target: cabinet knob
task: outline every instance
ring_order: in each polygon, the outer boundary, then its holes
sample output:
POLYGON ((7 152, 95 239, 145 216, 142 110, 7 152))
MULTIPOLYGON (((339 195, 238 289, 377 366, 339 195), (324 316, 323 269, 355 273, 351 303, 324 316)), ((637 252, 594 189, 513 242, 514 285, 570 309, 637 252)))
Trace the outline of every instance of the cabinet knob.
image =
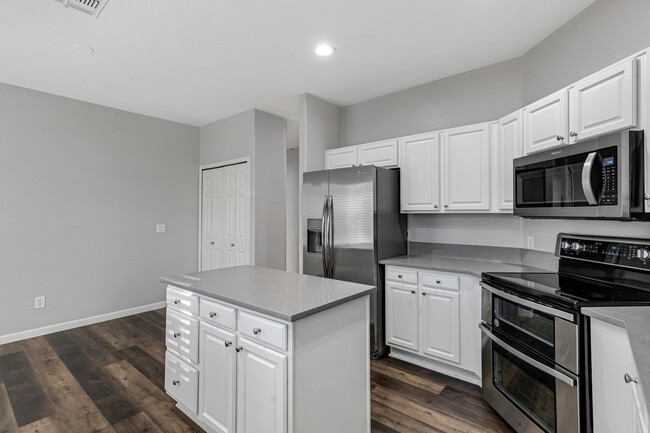
POLYGON ((210 312, 209 315, 210 318, 214 318, 217 314, 216 312, 210 312))
POLYGON ((578 133, 574 132, 576 131, 571 131, 569 135, 571 136, 569 137, 577 137, 578 133))
POLYGON ((426 296, 426 292, 423 291, 422 294, 424 296, 426 296))
POLYGON ((232 341, 226 341, 224 342, 225 346, 226 347, 230 347, 232 345, 232 341))
POLYGON ((179 304, 181 302, 180 299, 174 299, 174 304, 179 304))
POLYGON ((257 328, 253 328, 253 332, 256 336, 257 335, 262 332, 261 328, 255 327, 257 328))
POLYGON ((174 332, 173 334, 174 338, 178 338, 181 334, 178 332, 174 332))
POLYGON ((403 278, 403 275, 402 274, 398 274, 398 278, 401 278, 399 279, 403 278))
POLYGON ((214 242, 210 242, 210 245, 214 245, 214 242))
POLYGON ((180 381, 178 380, 173 380, 172 385, 173 383, 173 387, 174 386, 180 385, 180 381))
POLYGON ((557 135, 556 138, 557 141, 561 141, 564 140, 564 137, 559 135, 557 135))
POLYGON ((233 243, 231 243, 230 246, 233 247, 236 245, 233 243))
POLYGON ((439 284, 441 283, 441 280, 440 279, 436 279, 436 283, 439 284))
POLYGON ((411 290, 411 293, 414 294, 416 293, 416 290, 411 290))
POLYGON ((434 208, 437 209, 439 207, 436 203, 436 205, 434 205, 434 208))
POLYGON ((446 204, 445 203, 444 208, 448 208, 448 204, 446 204))
POLYGON ((624 379, 626 383, 628 383, 633 382, 638 384, 638 378, 635 378, 631 376, 627 373, 624 375, 624 379))
POLYGON ((237 354, 238 353, 243 350, 243 347, 241 346, 237 346, 235 350, 236 350, 237 354))

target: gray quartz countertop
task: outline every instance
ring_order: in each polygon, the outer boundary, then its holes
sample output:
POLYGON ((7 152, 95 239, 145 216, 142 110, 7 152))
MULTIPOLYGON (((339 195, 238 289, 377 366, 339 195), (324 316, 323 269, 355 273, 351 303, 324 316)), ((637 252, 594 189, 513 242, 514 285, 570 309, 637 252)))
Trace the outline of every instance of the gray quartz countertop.
POLYGON ((552 271, 519 264, 514 264, 492 261, 476 259, 466 259, 440 256, 416 255, 405 255, 378 261, 381 264, 386 265, 408 267, 429 270, 434 270, 467 274, 480 278, 482 272, 552 272, 552 271))
POLYGON ((239 306, 290 322, 309 316, 374 292, 376 288, 371 286, 252 266, 239 266, 209 271, 177 275, 160 278, 161 282, 239 306))
POLYGON ((641 307, 600 307, 584 308, 580 311, 586 315, 612 324, 626 329, 641 382, 641 386, 646 396, 650 396, 650 306, 645 306, 641 307))

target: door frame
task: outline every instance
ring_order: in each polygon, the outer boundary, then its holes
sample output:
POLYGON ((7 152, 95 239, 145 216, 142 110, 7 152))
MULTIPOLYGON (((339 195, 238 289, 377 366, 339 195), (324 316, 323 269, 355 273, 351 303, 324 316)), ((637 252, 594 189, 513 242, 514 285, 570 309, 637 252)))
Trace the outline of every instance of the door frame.
POLYGON ((248 229, 249 245, 249 264, 254 264, 255 251, 254 250, 254 225, 255 221, 254 216, 254 195, 253 174, 251 162, 251 157, 247 157, 237 158, 230 160, 214 163, 202 165, 199 166, 199 199, 198 228, 198 256, 197 269, 200 273, 202 270, 202 190, 203 171, 218 168, 245 163, 248 164, 249 174, 249 225, 248 229))

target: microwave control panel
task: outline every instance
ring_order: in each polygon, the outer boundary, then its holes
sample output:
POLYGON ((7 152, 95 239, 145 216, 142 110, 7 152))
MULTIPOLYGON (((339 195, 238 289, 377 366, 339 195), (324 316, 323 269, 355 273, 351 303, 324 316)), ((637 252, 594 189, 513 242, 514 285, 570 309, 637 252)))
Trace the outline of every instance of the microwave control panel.
POLYGON ((617 151, 616 147, 611 147, 609 148, 599 150, 599 154, 603 165, 601 179, 601 183, 603 193, 598 205, 618 205, 618 185, 617 166, 616 162, 617 157, 616 153, 617 151))
POLYGON ((650 240, 637 242, 624 240, 569 237, 562 237, 560 242, 559 255, 562 257, 573 258, 598 263, 609 264, 650 271, 650 240))

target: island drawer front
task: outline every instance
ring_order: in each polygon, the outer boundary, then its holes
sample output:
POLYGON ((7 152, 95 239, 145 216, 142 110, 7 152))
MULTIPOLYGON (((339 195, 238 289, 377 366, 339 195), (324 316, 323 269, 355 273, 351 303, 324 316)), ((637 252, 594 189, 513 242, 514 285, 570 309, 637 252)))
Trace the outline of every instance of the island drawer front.
POLYGON ((248 337, 253 341, 262 343, 279 349, 285 351, 287 350, 287 327, 286 325, 263 318, 244 312, 239 312, 239 329, 240 333, 248 337))
POLYGON ((168 351, 166 352, 165 373, 165 391, 178 402, 184 405, 194 413, 197 413, 198 399, 198 370, 180 359, 168 351))
POLYGON ((171 286, 167 286, 167 296, 166 298, 168 306, 187 314, 198 315, 199 311, 199 298, 196 294, 171 286))
POLYGON ((416 271, 413 271, 397 269, 390 268, 386 270, 386 279, 390 281, 398 282, 403 283, 413 284, 418 285, 418 276, 416 271))
POLYGON ((433 288, 444 289, 454 291, 459 291, 459 277, 455 276, 445 275, 429 273, 421 273, 422 285, 426 287, 433 288))
POLYGON ((200 302, 200 317, 205 320, 231 330, 236 330, 236 309, 208 299, 202 298, 200 302))
POLYGON ((199 322, 196 318, 174 312, 171 310, 167 310, 166 319, 166 345, 168 349, 189 360, 194 363, 198 363, 199 322))

